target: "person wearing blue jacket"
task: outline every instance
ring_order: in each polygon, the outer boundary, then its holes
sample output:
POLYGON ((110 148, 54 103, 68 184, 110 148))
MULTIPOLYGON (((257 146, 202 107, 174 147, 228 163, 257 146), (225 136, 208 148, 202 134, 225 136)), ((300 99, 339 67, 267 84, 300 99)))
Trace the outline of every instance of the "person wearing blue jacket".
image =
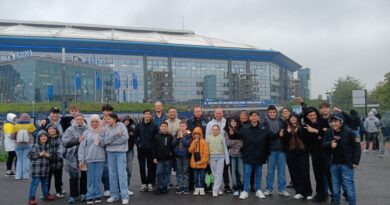
POLYGON ((179 126, 179 130, 173 140, 172 145, 176 159, 177 169, 176 174, 177 182, 177 186, 180 188, 175 192, 178 194, 189 194, 189 160, 190 154, 188 153, 188 149, 192 141, 192 137, 191 133, 187 128, 187 122, 183 120, 181 120, 179 126))

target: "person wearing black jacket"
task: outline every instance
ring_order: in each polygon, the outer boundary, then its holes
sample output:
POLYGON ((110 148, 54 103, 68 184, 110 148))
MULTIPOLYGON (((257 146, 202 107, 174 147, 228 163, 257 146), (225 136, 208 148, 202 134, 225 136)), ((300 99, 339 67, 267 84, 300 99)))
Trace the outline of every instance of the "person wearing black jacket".
POLYGON ((276 139, 277 135, 274 135, 271 131, 267 129, 259 123, 259 115, 256 111, 252 111, 249 113, 250 121, 250 125, 241 129, 238 133, 238 135, 243 141, 242 153, 242 157, 244 165, 244 191, 240 193, 239 199, 247 199, 249 190, 250 181, 250 177, 252 172, 252 168, 255 167, 255 180, 256 196, 263 199, 265 198, 264 194, 261 190, 261 185, 262 165, 266 163, 268 157, 270 152, 270 146, 271 140, 276 139))
POLYGON ((354 168, 357 168, 359 164, 361 155, 360 140, 359 138, 356 138, 354 133, 349 127, 343 126, 344 120, 344 116, 340 113, 333 113, 329 119, 331 125, 331 129, 326 132, 323 144, 322 144, 325 149, 330 151, 332 157, 330 162, 331 166, 330 167, 332 175, 332 184, 333 188, 332 201, 332 205, 339 205, 341 196, 341 186, 346 192, 349 205, 356 205, 356 196, 354 180, 354 168))
POLYGON ((60 135, 63 135, 67 128, 68 128, 73 124, 71 124, 74 118, 74 116, 64 116, 60 117, 60 109, 56 107, 51 107, 49 115, 45 120, 41 121, 39 130, 43 130, 47 131, 47 128, 49 124, 57 126, 57 130, 58 130, 60 135))
POLYGON ((308 141, 305 137, 303 129, 299 122, 299 116, 293 113, 286 122, 288 124, 283 129, 283 133, 281 138, 281 142, 283 149, 286 153, 287 162, 289 165, 289 170, 292 182, 293 187, 296 193, 294 197, 296 199, 302 199, 312 195, 312 191, 310 179, 310 168, 308 146, 308 141))
POLYGON ((163 121, 160 125, 160 133, 156 135, 153 144, 152 155, 154 164, 157 164, 157 169, 156 173, 157 177, 157 186, 156 195, 161 194, 166 194, 168 185, 170 180, 171 170, 171 164, 173 153, 173 145, 172 147, 173 136, 168 131, 168 123, 163 121))
POLYGON ((130 190, 130 182, 132 170, 132 166, 134 154, 135 137, 136 127, 135 121, 129 116, 125 116, 122 120, 128 131, 129 138, 128 142, 127 161, 127 169, 128 183, 129 191, 128 189, 128 193, 131 197, 134 193, 130 190))
MULTIPOLYGON (((307 140, 309 146, 309 150, 312 158, 312 163, 316 184, 316 194, 314 198, 314 202, 322 202, 327 200, 328 194, 325 188, 326 173, 327 165, 326 160, 326 156, 322 145, 324 133, 326 131, 326 127, 323 120, 321 120, 320 115, 317 109, 313 107, 310 107, 305 110, 303 123, 304 122, 303 129, 304 127, 304 136, 307 140)), ((305 197, 309 200, 313 199, 312 196, 305 197)))
POLYGON ((140 190, 141 192, 146 191, 153 191, 153 184, 155 183, 156 173, 156 167, 153 161, 152 154, 153 142, 155 135, 159 132, 159 128, 153 123, 152 119, 152 115, 151 111, 147 109, 143 113, 143 118, 141 122, 137 124, 135 132, 135 141, 137 148, 138 159, 141 179, 142 184, 140 190), (147 167, 147 175, 146 172, 146 165, 147 167))

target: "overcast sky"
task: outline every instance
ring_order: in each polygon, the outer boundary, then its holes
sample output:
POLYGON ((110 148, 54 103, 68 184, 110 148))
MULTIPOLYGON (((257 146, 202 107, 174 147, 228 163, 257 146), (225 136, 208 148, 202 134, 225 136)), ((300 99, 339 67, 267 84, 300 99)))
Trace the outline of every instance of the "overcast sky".
POLYGON ((43 21, 51 21, 145 27, 182 29, 184 16, 184 28, 190 30, 194 30, 197 34, 224 39, 234 42, 249 44, 262 49, 271 49, 280 51, 303 66, 312 68, 312 97, 316 98, 320 94, 324 95, 326 91, 331 89, 336 79, 350 75, 361 80, 368 90, 375 88, 376 83, 383 79, 384 73, 390 72, 390 0, 329 0, 325 1, 303 0, 161 0, 144 0, 140 1, 120 0, 34 0, 27 1, 15 0, 0 0, 0 19, 7 19, 43 21))

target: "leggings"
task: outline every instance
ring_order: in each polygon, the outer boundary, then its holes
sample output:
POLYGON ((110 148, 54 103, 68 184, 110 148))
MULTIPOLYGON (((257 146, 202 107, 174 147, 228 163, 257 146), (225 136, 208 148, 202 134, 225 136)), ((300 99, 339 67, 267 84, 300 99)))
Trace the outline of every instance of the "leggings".
POLYGON ((11 151, 6 153, 8 153, 8 155, 6 163, 7 171, 12 170, 12 164, 14 163, 16 169, 16 153, 15 151, 11 151))

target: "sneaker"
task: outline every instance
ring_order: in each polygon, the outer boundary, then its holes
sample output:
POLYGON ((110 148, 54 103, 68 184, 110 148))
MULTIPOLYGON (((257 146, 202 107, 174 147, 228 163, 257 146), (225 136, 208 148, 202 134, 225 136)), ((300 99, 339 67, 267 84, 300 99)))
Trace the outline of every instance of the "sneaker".
POLYGON ((195 188, 193 195, 197 196, 198 195, 200 194, 200 188, 195 188))
POLYGON ((295 196, 294 194, 294 199, 303 199, 304 197, 304 196, 300 194, 296 194, 295 196))
POLYGON ((110 191, 108 190, 106 191, 104 191, 103 196, 106 197, 110 197, 110 191))
POLYGON ((174 171, 172 171, 171 176, 176 176, 176 172, 174 171))
POLYGON ((308 196, 307 195, 306 200, 312 200, 313 198, 313 196, 308 196))
POLYGON ((293 186, 292 181, 285 187, 288 188, 293 188, 293 186))
POLYGON ((56 196, 58 198, 64 198, 66 196, 64 194, 60 193, 56 193, 55 197, 56 196))
POLYGON ((147 191, 152 192, 153 191, 153 187, 152 184, 148 184, 147 189, 147 191))
POLYGON ((68 204, 74 204, 76 202, 75 198, 71 197, 70 197, 68 201, 68 204))
POLYGON ((7 171, 5 175, 6 176, 8 177, 15 176, 15 173, 11 171, 7 171))
POLYGON ((218 191, 218 195, 223 195, 223 192, 222 191, 218 191))
POLYGON ((63 190, 62 189, 61 194, 65 194, 64 195, 67 193, 65 192, 67 191, 63 190))
POLYGON ((80 201, 83 202, 87 201, 87 199, 86 195, 81 195, 80 197, 80 201))
POLYGON ((238 196, 240 195, 239 191, 234 191, 233 196, 237 197, 238 196))
POLYGON ((168 188, 166 187, 164 187, 161 192, 163 194, 167 194, 168 192, 168 188))
POLYGON ((135 193, 130 190, 128 190, 128 194, 129 196, 133 196, 134 194, 135 193))
POLYGON ((286 191, 281 191, 283 192, 279 192, 279 195, 286 196, 284 197, 288 197, 291 195, 286 191))
POLYGON ((263 199, 265 198, 265 197, 264 193, 260 190, 256 191, 256 197, 263 199))
POLYGON ((127 199, 122 199, 122 205, 124 205, 129 204, 129 200, 127 199))
POLYGON ((214 197, 218 197, 218 192, 217 191, 213 191, 212 196, 214 197))
POLYGON ((370 152, 366 149, 362 151, 364 152, 362 153, 366 153, 370 152))
POLYGON ((148 190, 147 187, 147 185, 146 184, 142 184, 140 190, 138 191, 143 192, 144 192, 148 190))
POLYGON ((116 199, 112 197, 111 197, 107 199, 107 202, 110 203, 114 202, 119 200, 120 199, 116 199))
POLYGON ((244 191, 240 193, 239 199, 243 200, 248 198, 248 193, 244 191))
POLYGON ((199 188, 199 195, 204 196, 205 194, 205 189, 203 188, 199 188))
POLYGON ((87 204, 94 204, 94 200, 92 199, 88 199, 87 202, 87 204))
POLYGON ((189 195, 189 189, 188 188, 184 188, 183 193, 185 195, 189 195))
POLYGON ((224 190, 226 193, 232 193, 232 190, 230 186, 229 185, 225 185, 224 190))
POLYGON ((55 196, 54 195, 50 195, 50 194, 43 199, 47 201, 51 201, 55 200, 55 196))
POLYGON ((94 203, 101 203, 103 201, 99 198, 95 198, 94 201, 94 203))
POLYGON ((313 197, 313 202, 323 202, 327 201, 327 196, 322 194, 316 194, 314 198, 313 197))
POLYGON ((379 154, 378 157, 383 158, 384 158, 384 155, 383 154, 379 154))
POLYGON ((36 205, 37 203, 38 202, 34 199, 30 199, 28 202, 29 205, 36 205))
POLYGON ((266 196, 268 196, 272 195, 272 191, 268 190, 265 190, 263 194, 266 196))
POLYGON ((176 190, 176 194, 180 194, 179 195, 184 193, 184 189, 180 188, 179 190, 176 190))

